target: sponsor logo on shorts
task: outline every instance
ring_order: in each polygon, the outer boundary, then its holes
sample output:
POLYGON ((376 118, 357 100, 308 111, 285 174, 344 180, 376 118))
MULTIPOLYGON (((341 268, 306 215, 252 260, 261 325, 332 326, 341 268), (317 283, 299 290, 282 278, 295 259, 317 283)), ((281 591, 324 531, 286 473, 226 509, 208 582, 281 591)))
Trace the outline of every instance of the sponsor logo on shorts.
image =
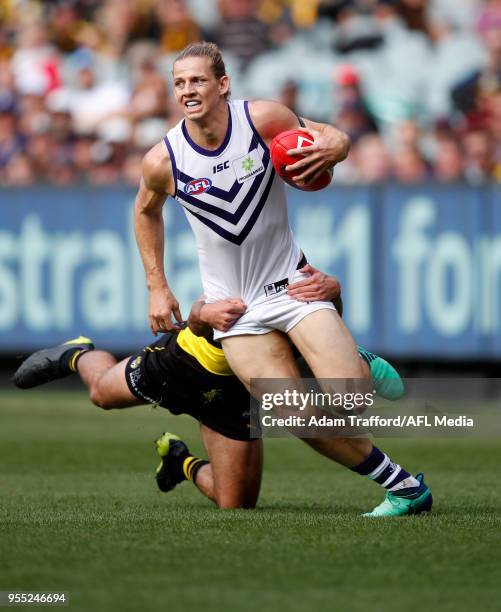
POLYGON ((212 181, 207 178, 202 178, 198 179, 194 179, 185 185, 184 192, 189 195, 199 195, 209 190, 212 185, 212 181))
POLYGON ((133 369, 135 369, 141 364, 142 360, 142 356, 139 356, 131 362, 130 367, 133 369))
POLYGON ((138 383, 141 378, 141 372, 137 370, 129 372, 129 379, 133 387, 137 390, 138 383))
POLYGON ((135 370, 128 373, 129 377, 130 384, 133 390, 135 395, 140 399, 152 404, 156 404, 160 402, 160 399, 155 399, 145 394, 141 389, 139 384, 142 377, 142 374, 140 370, 135 370))
POLYGON ((289 283, 288 278, 284 278, 284 279, 265 285, 264 288, 265 295, 268 296, 277 294, 286 289, 289 283))

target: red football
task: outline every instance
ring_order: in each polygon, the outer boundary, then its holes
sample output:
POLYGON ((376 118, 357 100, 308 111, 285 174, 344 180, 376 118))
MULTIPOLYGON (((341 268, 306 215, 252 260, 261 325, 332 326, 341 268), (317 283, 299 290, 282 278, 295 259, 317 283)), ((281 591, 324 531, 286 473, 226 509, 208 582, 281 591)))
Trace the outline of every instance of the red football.
POLYGON ((300 188, 293 180, 294 175, 285 170, 286 166, 291 165, 298 161, 299 156, 292 157, 286 154, 288 150, 310 146, 314 144, 312 137, 308 134, 299 130, 289 130, 276 135, 273 139, 270 148, 270 154, 273 165, 276 171, 283 180, 293 187, 306 191, 316 191, 322 189, 331 183, 332 175, 332 170, 323 172, 314 182, 300 188))

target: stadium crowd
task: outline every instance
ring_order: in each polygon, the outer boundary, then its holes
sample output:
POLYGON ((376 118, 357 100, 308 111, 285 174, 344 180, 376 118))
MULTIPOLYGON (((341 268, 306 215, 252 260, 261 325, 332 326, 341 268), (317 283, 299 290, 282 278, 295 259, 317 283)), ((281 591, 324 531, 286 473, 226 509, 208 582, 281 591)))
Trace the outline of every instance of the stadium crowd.
POLYGON ((204 39, 216 41, 223 50, 235 97, 261 97, 279 99, 303 116, 336 124, 350 135, 353 143, 349 159, 336 170, 337 180, 347 183, 370 183, 392 180, 410 184, 432 179, 444 183, 463 181, 475 184, 501 180, 501 0, 214 0, 0 0, 0 183, 15 187, 42 182, 59 185, 81 181, 93 184, 138 184, 142 154, 181 118, 172 97, 170 78, 172 59, 188 43, 204 39))

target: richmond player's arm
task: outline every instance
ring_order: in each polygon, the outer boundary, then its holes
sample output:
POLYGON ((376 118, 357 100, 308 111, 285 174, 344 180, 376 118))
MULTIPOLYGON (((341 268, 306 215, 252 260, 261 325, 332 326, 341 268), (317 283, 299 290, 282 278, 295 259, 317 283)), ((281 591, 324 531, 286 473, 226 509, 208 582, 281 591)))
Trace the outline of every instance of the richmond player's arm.
POLYGON ((188 321, 188 325, 193 334, 198 336, 213 337, 213 329, 225 332, 229 330, 234 324, 246 311, 246 304, 240 298, 228 298, 212 303, 206 303, 203 295, 196 300, 191 309, 188 321))
POLYGON ((136 239, 145 270, 147 286, 149 291, 149 309, 148 314, 150 327, 154 334, 167 331, 179 329, 179 325, 172 323, 172 313, 178 323, 182 323, 182 318, 177 300, 168 285, 164 270, 164 227, 162 213, 162 209, 167 196, 175 194, 175 186, 171 162, 165 144, 161 142, 153 147, 145 156, 143 160, 142 176, 134 207, 134 222, 136 239))
POLYGON ((338 163, 344 161, 348 154, 350 146, 349 137, 343 132, 328 124, 314 122, 307 119, 302 118, 305 127, 301 127, 299 118, 288 108, 280 103, 269 101, 254 101, 249 103, 249 113, 255 127, 262 138, 269 146, 274 136, 286 130, 297 129, 301 130, 312 137, 315 145, 299 149, 292 149, 288 152, 291 156, 301 154, 302 158, 294 164, 286 167, 286 171, 299 172, 293 180, 300 186, 315 180, 326 170, 333 168, 338 163))

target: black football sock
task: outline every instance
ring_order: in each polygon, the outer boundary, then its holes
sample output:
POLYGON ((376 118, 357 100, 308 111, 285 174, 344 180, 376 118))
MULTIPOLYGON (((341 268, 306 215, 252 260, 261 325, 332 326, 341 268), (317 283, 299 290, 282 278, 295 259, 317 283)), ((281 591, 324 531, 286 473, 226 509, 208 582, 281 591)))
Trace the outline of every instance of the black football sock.
POLYGON ((192 480, 195 482, 197 474, 201 467, 208 464, 209 462, 205 460, 189 455, 187 455, 182 462, 182 470, 185 480, 192 480))
POLYGON ((69 346, 68 350, 63 353, 59 360, 59 366, 64 374, 77 373, 77 363, 80 357, 85 353, 93 349, 89 348, 73 347, 69 346))

